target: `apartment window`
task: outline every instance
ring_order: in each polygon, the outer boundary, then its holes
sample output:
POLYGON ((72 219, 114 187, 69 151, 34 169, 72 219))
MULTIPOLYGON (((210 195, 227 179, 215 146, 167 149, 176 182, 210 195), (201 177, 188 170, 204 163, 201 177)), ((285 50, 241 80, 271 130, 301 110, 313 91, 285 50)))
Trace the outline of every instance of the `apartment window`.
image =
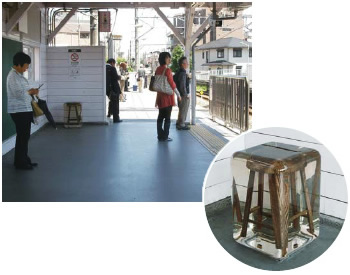
POLYGON ((218 67, 217 70, 217 75, 222 75, 223 73, 223 69, 220 67, 218 67))
POLYGON ((89 39, 89 35, 90 37, 89 32, 83 33, 85 32, 81 32, 80 34, 80 38, 83 39, 89 39))
POLYGON ((199 23, 199 18, 198 17, 194 17, 193 19, 193 23, 194 25, 198 25, 199 23))
POLYGON ((236 66, 236 74, 237 76, 241 76, 242 74, 242 66, 236 66))
POLYGON ((206 51, 205 55, 206 57, 206 63, 210 62, 209 61, 209 51, 206 51))
POLYGON ((217 58, 224 58, 224 49, 218 49, 217 52, 217 58))
POLYGON ((249 51, 249 57, 252 57, 252 48, 250 48, 249 51))
POLYGON ((233 48, 233 57, 242 57, 242 48, 233 48))
POLYGON ((205 55, 204 57, 205 54, 203 50, 202 55, 202 59, 204 59, 205 55))
POLYGON ((200 24, 203 24, 206 19, 205 17, 201 17, 200 20, 200 24))

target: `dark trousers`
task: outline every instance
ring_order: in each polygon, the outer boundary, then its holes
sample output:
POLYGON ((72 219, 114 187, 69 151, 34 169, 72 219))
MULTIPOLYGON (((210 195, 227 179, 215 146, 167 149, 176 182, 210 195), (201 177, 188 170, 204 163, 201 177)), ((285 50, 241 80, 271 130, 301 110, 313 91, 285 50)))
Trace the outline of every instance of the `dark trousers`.
POLYGON ((115 100, 111 100, 109 101, 108 112, 108 116, 113 115, 113 121, 118 121, 120 119, 119 116, 119 99, 115 100))
POLYGON ((161 108, 159 109, 159 113, 157 121, 157 127, 158 139, 161 140, 165 140, 168 138, 169 134, 169 130, 171 122, 171 118, 172 106, 167 106, 169 107, 161 108), (164 122, 164 129, 163 126, 163 120, 164 122))
POLYGON ((26 165, 32 162, 28 156, 28 143, 30 138, 31 124, 31 123, 33 119, 33 112, 21 112, 19 113, 14 113, 10 114, 13 121, 14 121, 16 128, 16 134, 15 154, 14 165, 19 166, 26 165))

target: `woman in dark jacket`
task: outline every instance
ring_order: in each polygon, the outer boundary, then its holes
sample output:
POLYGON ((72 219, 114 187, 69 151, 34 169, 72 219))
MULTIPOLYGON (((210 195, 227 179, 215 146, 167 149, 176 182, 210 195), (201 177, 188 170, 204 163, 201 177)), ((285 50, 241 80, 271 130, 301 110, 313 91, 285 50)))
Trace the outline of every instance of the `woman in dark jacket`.
MULTIPOLYGON (((169 130, 171 122, 171 117, 172 107, 176 105, 175 102, 174 92, 171 96, 161 92, 157 92, 156 102, 155 106, 159 108, 159 113, 157 121, 157 132, 159 141, 173 141, 169 136, 169 130), (164 121, 164 127, 162 126, 164 121)), ((165 74, 171 87, 177 95, 178 101, 182 101, 180 95, 176 88, 176 85, 174 81, 171 69, 166 67, 171 63, 171 55, 167 52, 162 52, 159 56, 159 62, 160 66, 156 70, 155 75, 162 75, 165 69, 165 74)))

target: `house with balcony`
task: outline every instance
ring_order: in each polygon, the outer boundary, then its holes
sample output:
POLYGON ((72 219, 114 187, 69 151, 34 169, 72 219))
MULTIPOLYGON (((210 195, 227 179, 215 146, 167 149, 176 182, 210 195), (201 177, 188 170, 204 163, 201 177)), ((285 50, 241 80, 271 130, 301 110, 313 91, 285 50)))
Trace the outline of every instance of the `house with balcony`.
POLYGON ((244 40, 233 37, 228 37, 209 42, 195 48, 196 71, 200 73, 208 74, 208 73, 216 75, 225 75, 248 76, 248 78, 251 82, 252 47, 252 43, 244 40))

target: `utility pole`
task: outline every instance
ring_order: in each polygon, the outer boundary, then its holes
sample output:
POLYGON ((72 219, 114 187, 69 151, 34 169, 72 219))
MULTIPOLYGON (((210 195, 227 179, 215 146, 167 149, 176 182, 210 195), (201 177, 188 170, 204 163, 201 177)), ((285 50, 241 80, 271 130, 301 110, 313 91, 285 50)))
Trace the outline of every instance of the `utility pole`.
POLYGON ((131 60, 132 46, 132 42, 130 39, 130 43, 129 56, 129 66, 131 66, 131 60))
POLYGON ((90 44, 91 46, 95 46, 96 44, 96 32, 97 34, 96 30, 97 24, 96 26, 96 21, 94 16, 95 16, 93 9, 90 9, 90 44))
MULTIPOLYGON (((217 21, 213 20, 213 24, 210 31, 210 41, 215 41, 216 39, 216 22, 217 21)), ((216 3, 214 1, 213 4, 213 11, 212 13, 213 19, 217 17, 216 3)))
POLYGON ((139 67, 139 50, 138 29, 139 28, 138 23, 138 10, 139 9, 135 8, 135 71, 138 71, 139 67))

